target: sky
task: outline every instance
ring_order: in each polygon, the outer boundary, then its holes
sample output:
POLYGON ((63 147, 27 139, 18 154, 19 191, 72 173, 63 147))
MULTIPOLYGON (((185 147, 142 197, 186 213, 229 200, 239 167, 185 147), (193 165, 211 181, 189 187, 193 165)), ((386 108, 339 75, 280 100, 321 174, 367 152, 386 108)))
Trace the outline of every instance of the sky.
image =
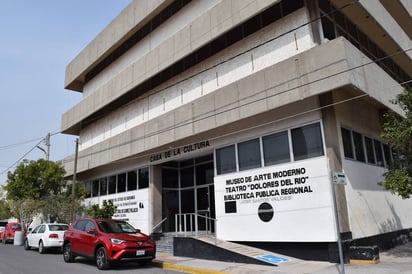
POLYGON ((45 142, 41 140, 51 133, 50 144, 50 160, 57 161, 75 153, 75 136, 59 133, 61 128, 61 116, 82 99, 81 93, 64 89, 65 71, 67 65, 99 34, 132 0, 0 0, 0 185, 5 185, 8 171, 13 172, 22 159, 35 160, 45 157, 45 152, 35 146, 40 142, 39 147, 46 149, 45 142))

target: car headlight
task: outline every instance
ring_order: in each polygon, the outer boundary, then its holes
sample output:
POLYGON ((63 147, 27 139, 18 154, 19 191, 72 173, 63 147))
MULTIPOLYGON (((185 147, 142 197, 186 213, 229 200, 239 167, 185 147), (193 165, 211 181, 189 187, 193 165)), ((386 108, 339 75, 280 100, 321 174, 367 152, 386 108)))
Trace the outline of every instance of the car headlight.
POLYGON ((112 238, 111 237, 111 242, 114 244, 121 244, 125 242, 126 241, 118 239, 112 238))

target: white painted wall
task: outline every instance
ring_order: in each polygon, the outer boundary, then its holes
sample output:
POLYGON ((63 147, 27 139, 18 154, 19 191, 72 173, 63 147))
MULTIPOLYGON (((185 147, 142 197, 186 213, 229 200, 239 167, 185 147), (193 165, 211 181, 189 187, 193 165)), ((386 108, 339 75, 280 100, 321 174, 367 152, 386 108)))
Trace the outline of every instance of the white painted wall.
POLYGON ((403 199, 382 188, 377 183, 383 180, 382 174, 386 171, 380 167, 366 164, 350 160, 343 160, 343 168, 348 184, 345 186, 350 222, 350 226, 352 233, 354 239, 376 235, 412 227, 412 217, 411 213, 412 203, 412 199, 403 199))

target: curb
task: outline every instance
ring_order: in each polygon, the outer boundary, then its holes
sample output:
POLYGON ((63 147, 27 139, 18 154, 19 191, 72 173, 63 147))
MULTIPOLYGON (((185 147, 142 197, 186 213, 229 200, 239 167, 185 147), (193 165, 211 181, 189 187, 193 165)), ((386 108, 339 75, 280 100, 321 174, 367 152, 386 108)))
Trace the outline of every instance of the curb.
POLYGON ((216 271, 203 269, 191 267, 183 266, 170 263, 163 262, 157 261, 153 261, 152 264, 153 266, 158 267, 164 269, 174 270, 181 271, 186 273, 201 274, 229 274, 226 272, 216 271))
POLYGON ((379 258, 378 260, 366 260, 354 259, 350 259, 350 264, 376 264, 380 263, 380 262, 379 258))

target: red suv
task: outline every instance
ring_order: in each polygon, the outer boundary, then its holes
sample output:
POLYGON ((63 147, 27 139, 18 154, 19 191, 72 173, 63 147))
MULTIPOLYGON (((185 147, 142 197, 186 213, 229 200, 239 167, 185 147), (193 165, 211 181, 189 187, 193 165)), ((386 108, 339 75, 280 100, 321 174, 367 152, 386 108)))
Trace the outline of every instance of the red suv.
POLYGON ((63 255, 65 262, 73 262, 75 257, 79 256, 91 258, 95 260, 98 269, 107 269, 112 261, 122 261, 137 260, 143 263, 149 262, 155 258, 156 250, 156 244, 152 241, 148 235, 144 234, 125 221, 110 219, 98 219, 84 218, 75 221, 64 234, 63 255))
POLYGON ((10 222, 9 224, 8 222, 2 234, 2 239, 1 239, 5 245, 8 242, 12 242, 14 241, 15 231, 22 231, 25 233, 26 231, 25 226, 20 223, 16 222, 10 222))

